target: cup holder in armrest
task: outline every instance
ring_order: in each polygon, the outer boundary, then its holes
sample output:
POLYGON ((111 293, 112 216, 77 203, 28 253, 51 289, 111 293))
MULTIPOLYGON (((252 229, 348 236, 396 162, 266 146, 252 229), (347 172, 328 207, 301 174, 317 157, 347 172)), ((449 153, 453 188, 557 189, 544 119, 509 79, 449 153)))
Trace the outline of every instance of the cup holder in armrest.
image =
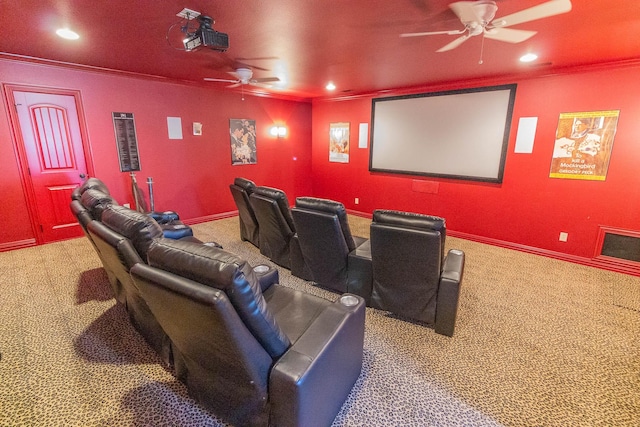
POLYGON ((345 306, 349 307, 357 305, 359 301, 358 298, 352 295, 344 295, 339 298, 341 304, 345 306))
POLYGON ((255 273, 259 274, 263 274, 269 271, 270 269, 270 267, 266 265, 258 265, 253 268, 253 269, 255 273))
POLYGON ((260 284, 261 292, 265 292, 271 285, 279 282, 279 275, 278 270, 267 265, 261 264, 260 265, 254 266, 253 270, 260 284))

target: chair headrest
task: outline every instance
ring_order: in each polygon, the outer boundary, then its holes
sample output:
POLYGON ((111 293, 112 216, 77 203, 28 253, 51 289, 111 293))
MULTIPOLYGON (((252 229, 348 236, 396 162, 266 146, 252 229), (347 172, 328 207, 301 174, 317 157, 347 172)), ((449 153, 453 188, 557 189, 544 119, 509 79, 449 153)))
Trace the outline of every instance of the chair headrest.
POLYGON ((397 225, 399 226, 420 229, 424 229, 438 231, 442 231, 446 230, 445 219, 440 217, 433 216, 416 213, 390 210, 374 210, 373 215, 373 222, 385 224, 397 225))
POLYGON ((286 201, 287 207, 289 207, 287 197, 284 191, 276 188, 263 186, 259 186, 254 188, 254 193, 261 196, 279 201, 286 201))
POLYGON ((108 205, 117 205, 117 202, 108 194, 96 189, 90 188, 83 192, 80 200, 82 204, 91 214, 94 219, 101 221, 102 214, 108 205))
POLYGON ((350 229, 346 210, 343 204, 339 202, 331 200, 311 197, 300 197, 296 198, 296 208, 320 211, 336 215, 338 219, 349 250, 355 249, 355 244, 350 229))
POLYGON ((122 206, 110 205, 104 211, 102 215, 102 223, 115 232, 129 239, 142 259, 146 262, 149 248, 154 240, 163 236, 163 231, 157 222, 147 215, 122 206))
POLYGON ((339 216, 343 215, 344 217, 346 214, 346 210, 343 204, 339 202, 326 199, 317 198, 311 197, 297 197, 296 200, 296 207, 313 210, 317 210, 330 213, 335 214, 339 216))
POLYGON ((93 177, 89 177, 79 188, 82 195, 86 190, 91 189, 95 189, 99 190, 108 195, 110 194, 107 186, 100 179, 93 177))
POLYGON ((236 177, 234 180, 234 185, 240 187, 246 191, 249 196, 252 192, 253 192, 256 187, 255 183, 253 181, 240 177, 236 177))
POLYGON ((149 265, 165 270, 208 286, 227 291, 231 289, 240 274, 245 274, 249 276, 252 270, 246 261, 234 254, 217 247, 188 241, 181 241, 164 238, 155 241, 149 251, 149 265))
POLYGON ((289 347, 290 342, 273 317, 269 312, 258 281, 252 268, 247 261, 223 249, 198 243, 160 238, 151 245, 148 254, 149 265, 189 279, 210 287, 223 290, 247 327, 272 357, 278 357, 289 347))
POLYGON ((283 215, 287 223, 291 230, 295 232, 295 226, 292 219, 290 211, 290 206, 285 192, 279 189, 271 187, 259 186, 254 189, 253 194, 254 195, 258 196, 275 201, 280 211, 283 215))

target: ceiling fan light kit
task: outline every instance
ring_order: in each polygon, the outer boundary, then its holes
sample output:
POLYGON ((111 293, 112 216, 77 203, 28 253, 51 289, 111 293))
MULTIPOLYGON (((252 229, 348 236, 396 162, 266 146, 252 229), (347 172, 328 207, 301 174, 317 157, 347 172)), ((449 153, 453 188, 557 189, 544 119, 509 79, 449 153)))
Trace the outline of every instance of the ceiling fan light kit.
POLYGON ((450 35, 462 35, 436 51, 443 52, 455 49, 471 37, 481 35, 485 38, 510 43, 520 43, 535 35, 537 31, 531 31, 507 28, 511 26, 569 12, 572 7, 570 0, 551 0, 497 19, 494 18, 498 10, 497 2, 489 0, 479 0, 475 1, 460 1, 449 4, 449 8, 454 12, 465 28, 458 30, 411 33, 400 34, 401 37, 414 37, 445 34, 450 35))
POLYGON ((246 85, 258 86, 268 88, 272 86, 268 83, 280 82, 280 78, 276 77, 253 78, 253 71, 249 68, 242 67, 228 73, 237 78, 235 80, 214 78, 204 78, 205 81, 216 82, 222 82, 233 83, 227 87, 231 88, 246 85))
POLYGON ((253 74, 251 69, 246 68, 238 68, 235 72, 236 75, 242 84, 248 84, 251 79, 253 74))

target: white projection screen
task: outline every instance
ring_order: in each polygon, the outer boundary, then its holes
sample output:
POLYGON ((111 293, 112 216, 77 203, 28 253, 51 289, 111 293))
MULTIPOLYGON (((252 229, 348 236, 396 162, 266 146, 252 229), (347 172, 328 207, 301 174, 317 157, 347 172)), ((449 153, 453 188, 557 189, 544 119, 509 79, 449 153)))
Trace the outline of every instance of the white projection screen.
POLYGON ((430 176, 498 183, 502 181, 516 88, 515 84, 382 98, 373 98, 372 103, 372 126, 369 171, 380 172, 430 176))

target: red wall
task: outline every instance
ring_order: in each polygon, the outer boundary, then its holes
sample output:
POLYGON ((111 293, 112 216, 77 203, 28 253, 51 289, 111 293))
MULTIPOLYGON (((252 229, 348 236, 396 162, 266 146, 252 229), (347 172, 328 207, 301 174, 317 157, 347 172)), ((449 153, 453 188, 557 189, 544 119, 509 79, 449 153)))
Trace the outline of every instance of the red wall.
MULTIPOLYGON (((374 209, 382 208, 412 211, 446 217, 448 229, 459 235, 520 248, 532 247, 542 252, 564 254, 569 258, 593 258, 600 225, 630 230, 640 230, 640 182, 638 165, 640 161, 640 89, 639 69, 630 67, 545 77, 517 81, 517 91, 503 183, 497 184, 375 173, 368 172, 369 149, 358 149, 358 123, 371 123, 371 96, 351 100, 317 101, 313 104, 313 180, 315 195, 342 201, 349 209, 370 215, 374 209), (602 110, 621 110, 608 173, 605 182, 548 178, 559 114, 563 112, 597 111, 602 110), (350 157, 348 165, 328 162, 329 124, 333 122, 351 122, 350 157), (519 117, 539 117, 532 154, 514 154, 515 138, 519 117), (559 232, 568 232, 568 242, 559 242, 559 232), (356 196, 361 200, 359 206, 354 203, 356 196)), ((464 85, 422 88, 414 92, 425 92, 464 88, 464 85)), ((475 83, 480 86, 515 82, 510 80, 475 83)))
MULTIPOLYGON (((227 187, 237 175, 254 180, 256 184, 282 188, 292 200, 297 196, 311 194, 310 168, 311 103, 244 95, 244 102, 238 92, 214 90, 208 87, 164 82, 147 78, 123 76, 0 59, 0 83, 29 85, 80 90, 95 174, 105 181, 119 203, 132 202, 129 173, 120 172, 111 112, 130 112, 134 114, 142 169, 137 173, 138 183, 146 191, 146 177, 153 178, 156 210, 176 210, 184 220, 198 221, 214 215, 237 210, 227 187), (258 131, 257 165, 231 166, 229 118, 247 118, 256 120, 258 131), (166 116, 182 117, 184 140, 168 140, 166 116), (289 132, 287 137, 279 140, 270 136, 268 130, 274 122, 285 123, 289 132), (192 136, 191 122, 203 122, 203 136, 192 136)), ((0 248, 8 249, 34 237, 29 220, 5 101, 1 113, 4 119, 0 128, 0 182, 3 206, 3 221, 0 230, 0 248)))
MULTIPOLYGON (((371 95, 347 100, 304 102, 246 96, 243 102, 239 93, 215 90, 205 87, 0 59, 0 82, 80 90, 96 175, 107 183, 120 203, 131 202, 129 175, 119 171, 111 113, 115 111, 131 112, 135 115, 142 169, 137 176, 143 187, 147 176, 154 177, 156 209, 175 209, 187 222, 204 220, 236 209, 227 187, 235 176, 245 176, 260 185, 276 186, 286 191, 292 204, 299 195, 313 195, 341 201, 351 210, 368 215, 376 208, 398 209, 444 216, 452 233, 482 241, 555 254, 580 262, 593 258, 600 226, 639 231, 640 191, 637 165, 640 160, 640 85, 637 65, 528 79, 476 82, 467 87, 511 83, 518 83, 503 184, 494 184, 368 172, 369 149, 358 149, 358 124, 370 122, 371 95), (604 182, 548 178, 559 113, 572 111, 621 110, 607 178, 604 182), (258 165, 232 166, 230 160, 228 118, 255 118, 259 129, 258 165), (333 122, 351 122, 351 148, 349 164, 328 162, 329 125, 333 122), (539 117, 533 154, 514 154, 515 138, 519 117, 539 117), (166 116, 182 117, 184 140, 167 139, 166 116), (280 141, 267 135, 272 122, 286 122, 290 135, 280 141), (203 137, 190 135, 193 121, 203 122, 203 137), (567 242, 558 241, 560 231, 570 234, 567 242)), ((0 129, 0 188, 3 200, 3 224, 0 228, 0 249, 9 249, 33 239, 5 104, 1 105, 4 121, 0 129)), ((464 84, 415 89, 420 92, 465 88, 464 84)), ((402 94, 396 90, 385 95, 402 94)))

